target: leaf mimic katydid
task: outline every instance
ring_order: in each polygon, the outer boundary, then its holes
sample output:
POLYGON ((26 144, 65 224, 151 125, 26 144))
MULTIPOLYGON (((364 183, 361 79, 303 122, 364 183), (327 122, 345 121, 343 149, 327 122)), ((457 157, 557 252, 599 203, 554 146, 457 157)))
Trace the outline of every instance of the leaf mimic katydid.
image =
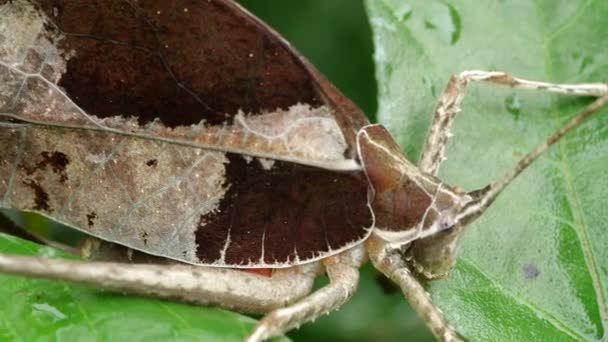
POLYGON ((253 313, 267 313, 247 340, 257 341, 276 336, 341 306, 356 291, 359 267, 367 260, 399 286, 438 340, 460 340, 419 282, 444 276, 455 265, 455 246, 466 225, 481 215, 509 183, 560 138, 608 102, 607 83, 557 84, 526 80, 502 72, 466 71, 452 76, 440 98, 418 165, 409 162, 383 125, 370 124, 361 112, 272 29, 231 1, 115 1, 84 6, 80 1, 18 1, 0 4, 0 145, 0 206, 40 213, 102 240, 175 262, 168 264, 133 264, 58 260, 0 254, 0 272, 73 281, 111 289, 217 306, 253 313), (472 81, 573 95, 593 96, 598 98, 520 160, 512 170, 483 188, 468 192, 442 182, 437 176, 452 124, 468 86, 472 81), (326 272, 331 283, 309 295, 314 277, 326 272), (269 276, 244 271, 262 269, 271 271, 269 276))

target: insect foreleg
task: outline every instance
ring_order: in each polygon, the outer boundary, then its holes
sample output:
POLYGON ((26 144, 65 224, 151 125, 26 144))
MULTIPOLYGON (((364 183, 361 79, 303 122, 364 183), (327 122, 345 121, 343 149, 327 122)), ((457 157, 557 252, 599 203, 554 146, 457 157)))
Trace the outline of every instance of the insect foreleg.
POLYGON ((535 81, 515 77, 502 72, 466 71, 452 76, 439 99, 431 126, 424 145, 419 163, 419 167, 425 172, 436 175, 444 158, 444 149, 451 134, 450 129, 456 114, 460 111, 460 105, 466 93, 467 87, 471 81, 479 81, 497 85, 507 86, 515 88, 539 90, 570 95, 589 96, 601 97, 608 94, 608 83, 560 84, 535 81))
POLYGON ((420 283, 413 275, 399 254, 390 252, 388 245, 379 239, 371 237, 367 242, 369 258, 373 265, 377 269, 399 286, 412 307, 423 320, 429 329, 439 341, 460 341, 462 340, 445 319, 441 311, 433 302, 429 295, 420 283))

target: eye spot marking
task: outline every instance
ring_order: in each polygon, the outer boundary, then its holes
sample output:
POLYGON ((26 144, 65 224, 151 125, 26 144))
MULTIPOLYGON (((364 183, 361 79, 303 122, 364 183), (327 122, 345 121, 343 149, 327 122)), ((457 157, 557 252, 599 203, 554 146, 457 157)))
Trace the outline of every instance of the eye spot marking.
POLYGON ((439 223, 440 230, 443 231, 447 231, 453 227, 454 226, 454 222, 452 220, 448 219, 442 219, 439 223))

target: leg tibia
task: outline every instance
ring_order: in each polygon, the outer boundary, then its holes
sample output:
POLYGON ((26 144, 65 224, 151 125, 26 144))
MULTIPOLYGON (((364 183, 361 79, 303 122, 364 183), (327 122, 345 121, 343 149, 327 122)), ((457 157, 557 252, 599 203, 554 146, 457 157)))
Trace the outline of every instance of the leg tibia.
POLYGON ((401 289, 411 306, 424 321, 429 329, 438 340, 443 341, 462 341, 456 332, 452 329, 444 318, 440 310, 432 301, 429 295, 416 278, 411 273, 401 256, 396 253, 390 252, 387 244, 381 240, 372 236, 367 242, 367 248, 370 259, 374 266, 388 278, 395 282, 401 289))
POLYGON ((425 142, 419 164, 420 168, 425 172, 436 175, 440 165, 444 159, 444 150, 450 135, 450 129, 455 116, 460 110, 460 105, 466 93, 467 87, 471 81, 479 81, 492 84, 516 88, 538 90, 570 95, 589 96, 599 97, 608 95, 608 83, 561 84, 528 80, 512 76, 502 72, 491 72, 475 70, 467 71, 452 76, 439 99, 431 126, 425 142))

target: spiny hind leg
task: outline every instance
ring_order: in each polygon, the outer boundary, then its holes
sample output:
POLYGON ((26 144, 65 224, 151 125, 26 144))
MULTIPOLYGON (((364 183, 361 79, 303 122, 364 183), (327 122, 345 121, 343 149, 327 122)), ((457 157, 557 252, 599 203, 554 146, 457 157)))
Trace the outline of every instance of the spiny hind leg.
POLYGON ((512 76, 503 72, 493 72, 474 70, 464 72, 451 76, 445 89, 439 99, 431 126, 425 142, 419 163, 419 167, 425 172, 436 175, 444 158, 444 149, 451 134, 450 129, 455 116, 460 110, 461 103, 466 93, 467 87, 471 81, 479 81, 492 84, 516 88, 538 90, 570 95, 589 96, 599 97, 608 95, 608 83, 558 84, 528 80, 512 76))
POLYGON ((363 261, 364 254, 362 245, 340 254, 323 260, 330 283, 312 294, 289 306, 275 310, 266 315, 258 324, 256 328, 248 338, 248 342, 262 341, 274 336, 278 336, 291 329, 296 328, 306 322, 316 319, 322 315, 338 308, 350 298, 356 289, 359 278, 359 267, 363 261))

